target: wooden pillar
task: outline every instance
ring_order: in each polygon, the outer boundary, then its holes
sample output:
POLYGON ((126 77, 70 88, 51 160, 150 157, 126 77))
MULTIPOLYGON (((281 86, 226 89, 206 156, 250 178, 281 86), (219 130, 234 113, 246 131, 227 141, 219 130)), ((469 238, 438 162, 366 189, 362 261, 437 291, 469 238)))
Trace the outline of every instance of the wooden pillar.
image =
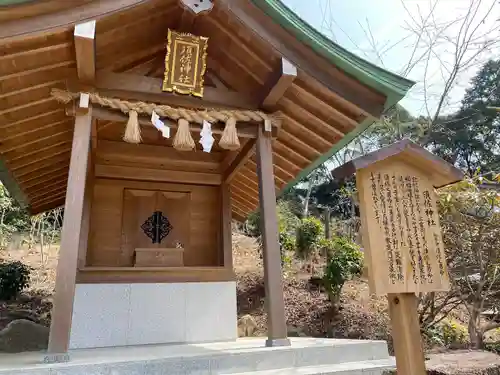
POLYGON ((233 269, 232 248, 232 237, 231 216, 232 218, 231 210, 231 195, 229 183, 223 183, 221 186, 221 196, 222 214, 221 218, 222 224, 222 238, 223 260, 223 264, 225 268, 233 269))
POLYGON ((266 346, 289 346, 290 342, 287 337, 287 330, 284 303, 281 261, 279 247, 278 226, 278 222, 276 210, 276 200, 273 170, 271 136, 271 132, 264 132, 263 127, 259 127, 257 141, 257 168, 259 183, 259 196, 261 223, 261 230, 263 249, 264 275, 268 329, 268 338, 266 342, 266 346))
POLYGON ((401 293, 399 294, 388 294, 389 310, 391 320, 393 343, 396 359, 397 373, 401 375, 424 375, 427 373, 425 367, 425 360, 421 338, 419 321, 418 323, 417 308, 418 303, 417 296, 413 293, 401 293))
MULTIPOLYGON (((86 185, 84 195, 84 201, 82 217, 82 229, 80 234, 80 238, 78 254, 78 264, 77 268, 82 268, 86 266, 87 253, 90 231, 90 220, 92 204, 93 188, 92 186, 93 182, 93 170, 94 156, 93 152, 94 150, 92 145, 89 151, 90 155, 87 164, 86 185)), ((90 136, 92 136, 91 145, 93 142, 93 130, 90 136)), ((94 129, 95 120, 93 120, 93 127, 94 129)))
POLYGON ((78 259, 78 255, 82 234, 85 229, 82 219, 84 215, 84 201, 91 135, 92 120, 90 108, 86 113, 76 115, 67 187, 61 243, 57 269, 54 301, 50 331, 48 351, 49 355, 45 358, 45 362, 62 361, 70 359, 67 354, 70 336, 78 259))

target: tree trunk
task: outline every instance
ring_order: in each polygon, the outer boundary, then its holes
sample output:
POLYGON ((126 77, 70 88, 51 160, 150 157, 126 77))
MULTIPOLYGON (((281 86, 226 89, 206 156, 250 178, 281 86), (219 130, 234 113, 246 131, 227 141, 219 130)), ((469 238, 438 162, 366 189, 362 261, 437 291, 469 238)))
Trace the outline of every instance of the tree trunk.
POLYGON ((41 258, 41 264, 44 265, 44 237, 43 239, 44 233, 44 223, 43 216, 40 220, 39 225, 39 232, 40 248, 41 254, 40 252, 41 258))
POLYGON ((309 203, 311 193, 312 189, 312 183, 309 183, 308 188, 305 199, 304 199, 303 218, 304 218, 308 217, 309 203))
POLYGON ((474 349, 483 349, 483 333, 480 327, 480 319, 479 314, 477 309, 473 308, 470 312, 470 317, 468 327, 471 346, 474 349))
POLYGON ((324 224, 325 228, 325 237, 327 240, 331 239, 330 217, 331 213, 330 212, 330 208, 327 207, 325 210, 324 224))

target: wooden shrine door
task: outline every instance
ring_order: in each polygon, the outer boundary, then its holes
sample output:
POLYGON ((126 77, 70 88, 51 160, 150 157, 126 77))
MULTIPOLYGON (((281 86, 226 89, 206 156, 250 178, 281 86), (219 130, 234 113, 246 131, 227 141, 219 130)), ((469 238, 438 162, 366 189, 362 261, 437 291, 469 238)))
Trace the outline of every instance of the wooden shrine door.
POLYGON ((122 253, 122 264, 141 266, 183 266, 182 253, 189 248, 190 218, 190 192, 176 192, 132 189, 125 189, 123 197, 121 253, 122 253))

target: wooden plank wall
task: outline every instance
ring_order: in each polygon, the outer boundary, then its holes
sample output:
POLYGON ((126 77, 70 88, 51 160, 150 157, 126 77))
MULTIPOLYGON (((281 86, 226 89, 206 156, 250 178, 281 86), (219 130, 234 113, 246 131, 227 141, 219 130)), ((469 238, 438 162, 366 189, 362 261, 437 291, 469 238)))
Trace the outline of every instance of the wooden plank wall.
POLYGON ((125 193, 131 189, 139 191, 144 190, 156 192, 187 193, 190 201, 189 206, 178 209, 189 209, 189 244, 185 245, 184 262, 185 267, 214 267, 222 265, 220 257, 221 237, 219 232, 221 227, 221 186, 216 182, 221 180, 219 166, 222 155, 192 152, 188 153, 180 153, 170 148, 145 145, 130 145, 101 141, 96 151, 96 177, 94 181, 90 225, 89 246, 86 259, 86 267, 130 267, 132 256, 122 233, 125 193), (121 171, 126 171, 131 168, 135 170, 148 170, 148 177, 141 174, 127 174, 126 180, 119 178, 121 171), (113 174, 107 175, 106 168, 112 168, 113 174))
POLYGON ((170 192, 189 192, 191 197, 190 214, 189 244, 184 253, 184 266, 219 266, 219 233, 221 223, 220 218, 220 187, 214 186, 203 186, 123 180, 97 179, 94 186, 94 190, 91 219, 90 247, 87 253, 87 266, 106 266, 110 267, 123 266, 131 266, 127 260, 131 257, 123 252, 129 252, 122 238, 122 219, 124 196, 124 189, 139 189, 170 192))

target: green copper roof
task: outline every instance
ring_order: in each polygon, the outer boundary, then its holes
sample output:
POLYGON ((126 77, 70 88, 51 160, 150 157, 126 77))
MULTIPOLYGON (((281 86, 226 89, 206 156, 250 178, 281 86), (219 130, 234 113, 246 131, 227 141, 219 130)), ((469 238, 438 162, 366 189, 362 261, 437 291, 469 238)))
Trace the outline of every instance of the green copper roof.
POLYGON ((4 6, 11 5, 19 4, 29 2, 35 1, 33 0, 0 0, 0 6, 4 6))
MULTIPOLYGON (((387 99, 383 108, 388 109, 401 100, 415 83, 405 78, 381 68, 355 55, 332 41, 303 20, 280 0, 252 0, 252 2, 277 23, 287 30, 299 40, 310 47, 318 54, 325 58, 342 71, 354 77, 362 83, 385 95, 387 99)), ((373 124, 373 119, 367 117, 355 130, 345 136, 327 152, 302 171, 282 189, 281 193, 285 192, 303 178, 338 152, 373 124)))
POLYGON ((387 97, 385 108, 388 108, 395 104, 405 96, 407 92, 414 84, 414 82, 383 69, 365 60, 360 58, 332 41, 312 27, 298 16, 280 0, 252 0, 252 2, 276 22, 286 29, 302 42, 311 47, 314 51, 328 60, 337 67, 346 73, 354 77, 364 84, 383 94, 387 97))

